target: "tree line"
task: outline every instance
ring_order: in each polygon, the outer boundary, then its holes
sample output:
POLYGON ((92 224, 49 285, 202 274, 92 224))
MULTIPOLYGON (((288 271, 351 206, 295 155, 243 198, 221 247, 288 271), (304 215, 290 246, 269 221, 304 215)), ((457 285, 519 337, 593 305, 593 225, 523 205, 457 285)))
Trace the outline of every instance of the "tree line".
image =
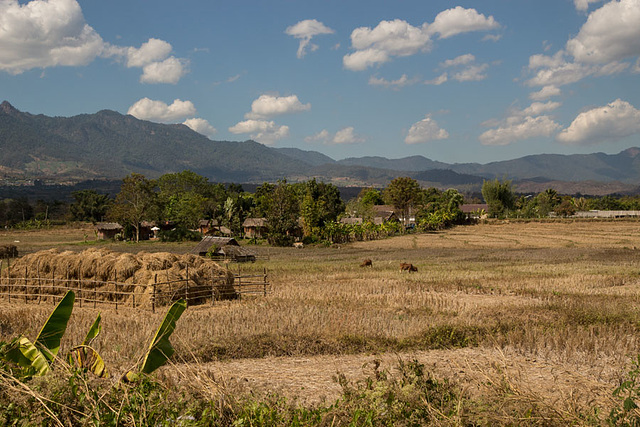
MULTIPOLYGON (((123 179, 118 193, 113 197, 91 189, 72 192, 73 202, 30 202, 25 199, 0 199, 0 223, 8 227, 37 227, 68 220, 97 222, 106 221, 118 222, 125 227, 126 238, 139 240, 141 224, 146 221, 170 225, 173 229, 171 239, 199 238, 199 234, 193 232, 201 219, 213 220, 229 229, 234 236, 240 236, 244 233, 242 225, 246 218, 266 218, 269 228, 266 237, 272 245, 290 245, 294 240, 338 242, 372 239, 412 230, 429 231, 445 228, 466 221, 460 207, 466 199, 455 189, 422 188, 416 180, 406 177, 393 179, 385 188, 363 188, 355 199, 344 202, 337 187, 314 179, 293 184, 283 180, 273 183, 263 183, 252 193, 244 191, 241 185, 209 182, 207 178, 187 170, 182 172, 165 174, 157 179, 149 179, 135 172, 123 179), (385 224, 375 221, 378 205, 391 205, 394 211, 396 220, 385 224), (344 217, 359 218, 359 222, 353 221, 346 223, 339 221, 344 217)), ((562 196, 551 188, 537 195, 522 195, 514 192, 511 180, 486 180, 482 187, 482 195, 488 206, 488 215, 495 217, 544 217, 553 212, 560 216, 568 216, 580 210, 640 210, 640 196, 615 197, 611 196, 598 197, 562 196)), ((467 202, 482 202, 478 199, 467 202)))

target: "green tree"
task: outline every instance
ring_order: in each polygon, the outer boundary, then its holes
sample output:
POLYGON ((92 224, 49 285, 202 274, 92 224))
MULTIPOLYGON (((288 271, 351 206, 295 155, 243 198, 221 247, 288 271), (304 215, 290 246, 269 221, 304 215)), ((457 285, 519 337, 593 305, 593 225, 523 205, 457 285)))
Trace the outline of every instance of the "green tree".
POLYGON ((140 174, 134 173, 124 178, 120 190, 107 214, 108 217, 124 226, 129 225, 135 229, 136 241, 139 242, 140 224, 142 221, 153 217, 156 206, 156 194, 154 191, 154 183, 140 174))
POLYGON ((496 179, 488 181, 484 180, 482 188, 482 194, 488 206, 489 214, 494 217, 503 217, 507 215, 509 210, 513 210, 515 206, 515 195, 512 189, 512 182, 509 180, 500 181, 496 179))
POLYGON ((276 246, 290 246, 293 242, 293 234, 298 226, 299 209, 300 204, 292 185, 283 180, 278 182, 273 191, 266 217, 269 229, 268 234, 269 243, 276 246))
POLYGON ((423 193, 417 181, 408 177, 400 177, 391 181, 384 191, 384 198, 387 203, 393 205, 396 210, 400 213, 404 224, 406 226, 412 209, 420 204, 423 193))
POLYGON ((93 190, 82 190, 71 193, 75 201, 68 207, 74 220, 83 221, 90 221, 94 223, 103 220, 113 201, 107 194, 101 194, 93 190))
POLYGON ((205 217, 205 213, 208 207, 209 196, 214 192, 212 186, 208 181, 208 179, 188 170, 177 173, 164 174, 156 182, 158 190, 157 196, 158 212, 162 221, 172 221, 185 228, 190 229, 197 227, 198 221, 205 217))
POLYGON ((336 221, 338 217, 344 210, 344 203, 342 202, 338 188, 331 184, 319 183, 313 179, 304 183, 304 192, 302 198, 300 210, 304 225, 304 234, 307 236, 311 235, 314 228, 323 227, 325 223, 336 221))

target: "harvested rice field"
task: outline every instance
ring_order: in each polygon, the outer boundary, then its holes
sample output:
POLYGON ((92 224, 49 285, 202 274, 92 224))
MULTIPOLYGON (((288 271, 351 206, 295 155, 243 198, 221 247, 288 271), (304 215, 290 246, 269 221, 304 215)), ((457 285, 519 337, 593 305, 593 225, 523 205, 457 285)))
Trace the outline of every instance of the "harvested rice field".
MULTIPOLYGON (((341 378, 354 385, 381 374, 398 375, 399 361, 418 361, 434 377, 455 385, 471 406, 467 410, 470 418, 457 418, 448 424, 465 424, 464 419, 479 424, 583 425, 604 423, 611 409, 622 404, 613 395, 640 352, 640 221, 619 221, 492 222, 426 234, 413 234, 382 240, 341 245, 294 248, 250 247, 260 255, 257 262, 239 267, 246 271, 267 269, 272 289, 271 294, 193 306, 186 309, 171 339, 176 349, 172 365, 161 368, 156 377, 172 387, 224 390, 235 395, 265 396, 275 393, 301 406, 332 404, 345 391, 335 378, 341 378), (399 263, 412 263, 418 272, 400 271, 399 263), (371 267, 359 267, 364 259, 371 259, 371 267)), ((112 372, 123 374, 141 355, 163 314, 124 309, 102 311, 103 329, 95 345, 112 372)), ((0 301, 0 340, 7 340, 19 333, 34 337, 53 306, 0 301)), ((62 347, 81 341, 97 312, 92 308, 75 308, 62 347)), ((190 246, 183 244, 168 249, 166 245, 114 243, 100 246, 116 252, 189 252, 190 246)), ((81 251, 92 244, 61 239, 47 247, 81 251)), ((21 239, 6 233, 0 239, 0 245, 21 239)))

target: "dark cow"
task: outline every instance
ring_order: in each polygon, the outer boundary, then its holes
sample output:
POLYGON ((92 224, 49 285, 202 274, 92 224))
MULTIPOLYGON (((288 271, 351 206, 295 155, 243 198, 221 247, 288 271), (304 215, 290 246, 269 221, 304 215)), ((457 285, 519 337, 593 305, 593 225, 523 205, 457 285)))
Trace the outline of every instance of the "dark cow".
POLYGON ((16 246, 14 245, 3 245, 5 246, 0 246, 0 259, 2 259, 13 258, 18 257, 18 250, 16 246))
POLYGON ((400 271, 416 272, 419 270, 413 264, 409 263, 401 263, 400 266, 400 271))
POLYGON ((372 267, 372 260, 370 259, 364 259, 360 266, 361 267, 372 267))

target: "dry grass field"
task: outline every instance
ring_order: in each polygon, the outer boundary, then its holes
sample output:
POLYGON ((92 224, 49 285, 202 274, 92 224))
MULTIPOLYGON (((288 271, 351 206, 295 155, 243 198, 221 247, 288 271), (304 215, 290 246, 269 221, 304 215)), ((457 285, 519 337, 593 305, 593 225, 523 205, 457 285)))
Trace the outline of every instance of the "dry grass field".
MULTIPOLYGON (((414 234, 388 239, 328 247, 282 248, 252 247, 264 257, 254 264, 241 266, 245 271, 267 269, 273 292, 269 295, 188 308, 171 338, 177 351, 173 366, 163 367, 158 374, 162 380, 180 387, 213 384, 238 392, 277 393, 302 404, 311 405, 336 400, 342 389, 332 378, 339 372, 355 383, 371 374, 377 364, 393 373, 399 359, 420 361, 437 377, 450 380, 480 405, 475 410, 486 414, 486 421, 518 425, 525 415, 557 425, 586 423, 589 416, 601 419, 617 403, 611 395, 629 369, 631 358, 640 354, 640 221, 562 221, 554 222, 493 222, 426 234, 414 234), (399 272, 400 262, 414 263, 419 272, 399 272), (372 259, 372 267, 359 267, 364 258, 372 259)), ((140 357, 163 314, 127 310, 103 310, 103 331, 95 345, 113 373, 122 373, 140 357)), ((0 341, 22 333, 34 337, 52 309, 50 305, 9 304, 0 297, 0 341)), ((30 251, 54 247, 82 250, 92 243, 83 243, 85 230, 58 230, 0 234, 0 244, 13 243, 30 251)), ((80 341, 97 313, 94 309, 75 307, 62 349, 80 341)), ((133 252, 140 250, 187 252, 192 245, 110 243, 109 249, 133 252)))

